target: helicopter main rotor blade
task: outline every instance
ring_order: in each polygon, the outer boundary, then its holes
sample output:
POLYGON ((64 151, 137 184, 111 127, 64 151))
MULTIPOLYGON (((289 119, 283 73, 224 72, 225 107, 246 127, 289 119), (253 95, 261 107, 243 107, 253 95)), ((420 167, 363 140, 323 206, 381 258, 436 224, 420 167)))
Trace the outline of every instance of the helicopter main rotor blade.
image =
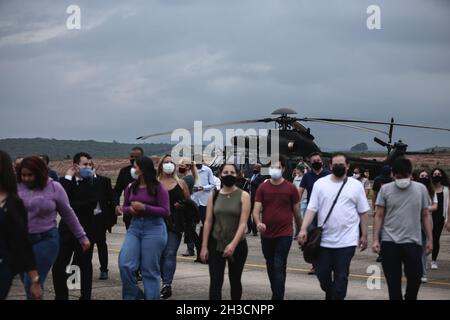
POLYGON ((309 120, 309 122, 313 122, 330 124, 338 126, 346 127, 363 131, 365 131, 373 133, 381 133, 386 135, 390 135, 386 132, 382 130, 370 128, 359 126, 346 124, 342 123, 338 123, 333 121, 321 120, 316 119, 314 120, 309 120))
MULTIPOLYGON (((221 127, 240 124, 248 124, 262 122, 268 122, 275 121, 275 119, 270 118, 266 118, 264 119, 250 120, 234 121, 221 123, 217 124, 205 125, 202 126, 203 129, 208 128, 212 128, 221 127)), ((140 140, 144 140, 152 137, 168 135, 172 134, 173 130, 169 131, 152 134, 141 136, 135 139, 140 140)), ((191 131, 195 129, 192 127, 188 129, 187 130, 191 131)))
POLYGON ((305 118, 301 119, 297 119, 300 121, 318 121, 316 120, 334 122, 355 123, 372 124, 389 125, 405 127, 419 128, 426 129, 437 130, 446 131, 450 131, 450 129, 448 128, 435 127, 419 125, 403 123, 395 123, 379 121, 359 120, 342 119, 324 118, 305 118))

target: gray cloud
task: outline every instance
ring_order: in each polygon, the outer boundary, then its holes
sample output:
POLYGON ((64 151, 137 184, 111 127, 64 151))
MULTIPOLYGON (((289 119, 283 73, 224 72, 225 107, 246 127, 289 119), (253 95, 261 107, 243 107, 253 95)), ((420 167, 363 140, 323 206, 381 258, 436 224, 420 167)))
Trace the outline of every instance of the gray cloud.
MULTIPOLYGON (((387 0, 367 1, 355 0, 319 2, 310 0, 184 1, 160 1, 0 1, 0 98, 1 104, 0 137, 46 137, 130 142, 142 134, 190 126, 195 119, 209 123, 265 117, 279 106, 291 106, 302 116, 352 117, 362 119, 389 120, 392 115, 399 121, 448 127, 450 98, 450 20, 448 16, 450 6, 447 1, 387 0), (81 6, 82 27, 80 31, 65 30, 66 7, 74 2, 81 6), (383 30, 369 31, 366 27, 366 7, 371 4, 380 4, 383 30)), ((373 135, 347 129, 315 124, 310 127, 322 147, 347 147, 362 141, 370 142, 373 135)), ((397 129, 394 137, 404 139, 414 148, 448 144, 448 133, 406 129, 397 129)))

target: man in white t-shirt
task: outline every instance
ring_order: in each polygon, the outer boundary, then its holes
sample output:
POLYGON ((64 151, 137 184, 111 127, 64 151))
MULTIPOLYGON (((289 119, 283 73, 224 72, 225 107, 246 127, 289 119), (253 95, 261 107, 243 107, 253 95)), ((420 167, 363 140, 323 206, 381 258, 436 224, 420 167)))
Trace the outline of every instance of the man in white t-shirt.
POLYGON ((317 212, 319 226, 323 226, 323 230, 319 256, 313 264, 322 289, 326 294, 326 300, 342 300, 346 297, 350 264, 358 245, 363 252, 367 247, 368 213, 370 209, 365 193, 363 185, 355 179, 347 179, 347 173, 349 169, 348 158, 343 154, 337 153, 332 156, 332 174, 319 179, 314 185, 299 237, 299 243, 304 244, 307 238, 307 229, 317 212), (326 223, 324 222, 340 189, 345 180, 347 180, 326 223))

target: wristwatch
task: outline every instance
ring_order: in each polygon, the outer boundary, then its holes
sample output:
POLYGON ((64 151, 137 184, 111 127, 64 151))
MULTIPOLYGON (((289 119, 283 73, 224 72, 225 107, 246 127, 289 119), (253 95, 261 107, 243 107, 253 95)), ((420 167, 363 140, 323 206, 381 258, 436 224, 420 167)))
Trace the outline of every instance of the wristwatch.
POLYGON ((38 275, 34 277, 31 282, 33 283, 31 284, 40 284, 40 280, 39 275, 38 275))

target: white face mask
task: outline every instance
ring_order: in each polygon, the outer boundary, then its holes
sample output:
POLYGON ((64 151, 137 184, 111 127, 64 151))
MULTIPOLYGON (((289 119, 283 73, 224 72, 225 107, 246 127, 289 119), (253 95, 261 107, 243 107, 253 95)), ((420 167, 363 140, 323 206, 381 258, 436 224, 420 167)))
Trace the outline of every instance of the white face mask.
POLYGON ((172 163, 164 163, 163 166, 163 172, 167 174, 172 174, 175 170, 175 165, 172 163))
POLYGON ((411 184, 411 180, 410 178, 406 178, 404 179, 396 179, 395 182, 396 186, 401 189, 405 189, 411 184))
POLYGON ((276 168, 269 168, 269 174, 273 180, 277 180, 281 178, 282 176, 282 169, 276 168))
POLYGON ((130 171, 130 173, 132 177, 134 180, 138 180, 139 176, 136 174, 136 170, 133 166, 130 171))

